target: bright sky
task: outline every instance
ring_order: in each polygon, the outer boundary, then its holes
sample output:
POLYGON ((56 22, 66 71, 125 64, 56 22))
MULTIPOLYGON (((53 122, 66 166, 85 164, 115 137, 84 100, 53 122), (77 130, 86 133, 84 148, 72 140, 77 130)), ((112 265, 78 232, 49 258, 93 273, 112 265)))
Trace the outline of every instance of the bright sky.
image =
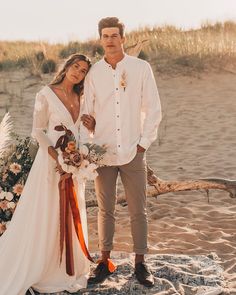
POLYGON ((77 40, 82 41, 91 38, 98 37, 97 30, 97 23, 102 17, 111 16, 117 16, 125 23, 127 31, 144 26, 171 24, 184 28, 197 27, 203 22, 207 20, 213 21, 236 20, 236 0, 133 0, 40 0, 0 0, 0 40, 43 40, 51 42, 65 42, 73 40, 77 40))

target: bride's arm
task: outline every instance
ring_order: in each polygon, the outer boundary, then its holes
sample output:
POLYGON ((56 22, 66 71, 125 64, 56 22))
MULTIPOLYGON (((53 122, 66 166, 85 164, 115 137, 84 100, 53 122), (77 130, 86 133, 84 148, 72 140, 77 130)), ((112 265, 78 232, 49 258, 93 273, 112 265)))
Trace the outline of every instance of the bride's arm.
POLYGON ((52 158, 56 161, 59 172, 60 173, 62 172, 61 169, 60 165, 58 163, 58 154, 54 147, 53 148, 53 144, 45 132, 45 131, 48 127, 49 116, 49 112, 47 99, 40 91, 36 96, 33 117, 33 124, 31 136, 36 139, 42 149, 47 151, 52 158))
POLYGON ((53 144, 46 134, 45 132, 48 127, 49 116, 49 112, 47 98, 40 92, 36 94, 34 110, 33 115, 33 124, 31 136, 36 139, 39 144, 40 148, 44 149, 44 150, 48 149, 49 146, 53 146, 53 144))

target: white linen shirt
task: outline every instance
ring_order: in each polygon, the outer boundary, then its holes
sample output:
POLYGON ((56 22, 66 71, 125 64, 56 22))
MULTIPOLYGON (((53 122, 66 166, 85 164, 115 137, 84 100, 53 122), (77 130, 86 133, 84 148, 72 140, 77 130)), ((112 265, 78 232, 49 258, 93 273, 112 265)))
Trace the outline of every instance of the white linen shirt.
MULTIPOLYGON (((96 122, 95 133, 94 131, 92 142, 100 145, 104 144, 108 146, 107 152, 103 162, 106 165, 113 166, 122 165, 130 162, 136 155, 138 144, 147 150, 151 144, 157 137, 157 131, 161 118, 161 108, 159 96, 154 76, 151 68, 148 62, 125 54, 124 58, 117 64, 115 69, 103 59, 93 65, 88 74, 85 80, 84 98, 83 113, 89 114, 95 117, 96 122), (125 81, 125 87, 120 84, 125 81)), ((88 134, 85 127, 81 126, 80 133, 81 141, 85 143, 89 141, 88 134)))

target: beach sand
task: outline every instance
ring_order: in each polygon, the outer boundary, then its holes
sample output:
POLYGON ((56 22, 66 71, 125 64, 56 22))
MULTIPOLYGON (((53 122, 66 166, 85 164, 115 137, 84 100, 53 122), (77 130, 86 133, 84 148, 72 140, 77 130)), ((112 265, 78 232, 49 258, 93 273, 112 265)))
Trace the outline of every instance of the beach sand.
MULTIPOLYGON (((157 76, 157 82, 163 109, 163 119, 159 131, 158 139, 147 152, 147 161, 158 177, 164 180, 186 180, 210 177, 218 177, 236 180, 236 138, 235 125, 236 103, 236 75, 222 70, 222 73, 207 73, 189 76, 157 76)), ((225 294, 236 294, 236 198, 232 198, 224 191, 211 191, 209 201, 205 191, 171 193, 154 198, 148 198, 149 242, 150 254, 180 255, 210 255, 216 258, 217 264, 223 268, 225 294)), ((35 93, 39 90, 42 85, 50 80, 50 76, 44 75, 43 80, 32 76, 26 72, 0 72, 0 119, 8 109, 14 121, 16 132, 23 136, 30 134, 35 93)), ((132 240, 130 232, 128 208, 117 204, 116 211, 116 231, 114 239, 114 251, 132 253, 132 240)), ((89 242, 90 252, 98 252, 97 213, 97 208, 88 208, 89 242)), ((132 294, 177 294, 173 292, 155 293, 143 290, 132 294)), ((184 287, 182 294, 198 294, 197 292, 189 291, 184 287)), ((88 198, 91 197, 93 191, 90 183, 88 198)), ((125 261, 132 265, 132 258, 128 257, 125 261)), ((152 272, 156 272, 155 265, 152 264, 152 272)), ((123 193, 121 185, 119 187, 119 194, 123 193)), ((119 255, 116 260, 122 264, 119 255)), ((109 294, 122 294, 118 292, 109 294)), ((123 278, 126 276, 124 271, 123 278)))

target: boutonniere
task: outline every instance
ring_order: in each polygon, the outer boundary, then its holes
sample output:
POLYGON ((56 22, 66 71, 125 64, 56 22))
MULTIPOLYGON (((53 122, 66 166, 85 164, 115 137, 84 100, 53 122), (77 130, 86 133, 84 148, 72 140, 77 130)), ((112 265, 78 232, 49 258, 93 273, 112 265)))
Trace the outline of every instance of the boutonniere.
POLYGON ((120 86, 123 88, 124 92, 127 86, 127 76, 125 70, 124 70, 121 75, 120 86))

